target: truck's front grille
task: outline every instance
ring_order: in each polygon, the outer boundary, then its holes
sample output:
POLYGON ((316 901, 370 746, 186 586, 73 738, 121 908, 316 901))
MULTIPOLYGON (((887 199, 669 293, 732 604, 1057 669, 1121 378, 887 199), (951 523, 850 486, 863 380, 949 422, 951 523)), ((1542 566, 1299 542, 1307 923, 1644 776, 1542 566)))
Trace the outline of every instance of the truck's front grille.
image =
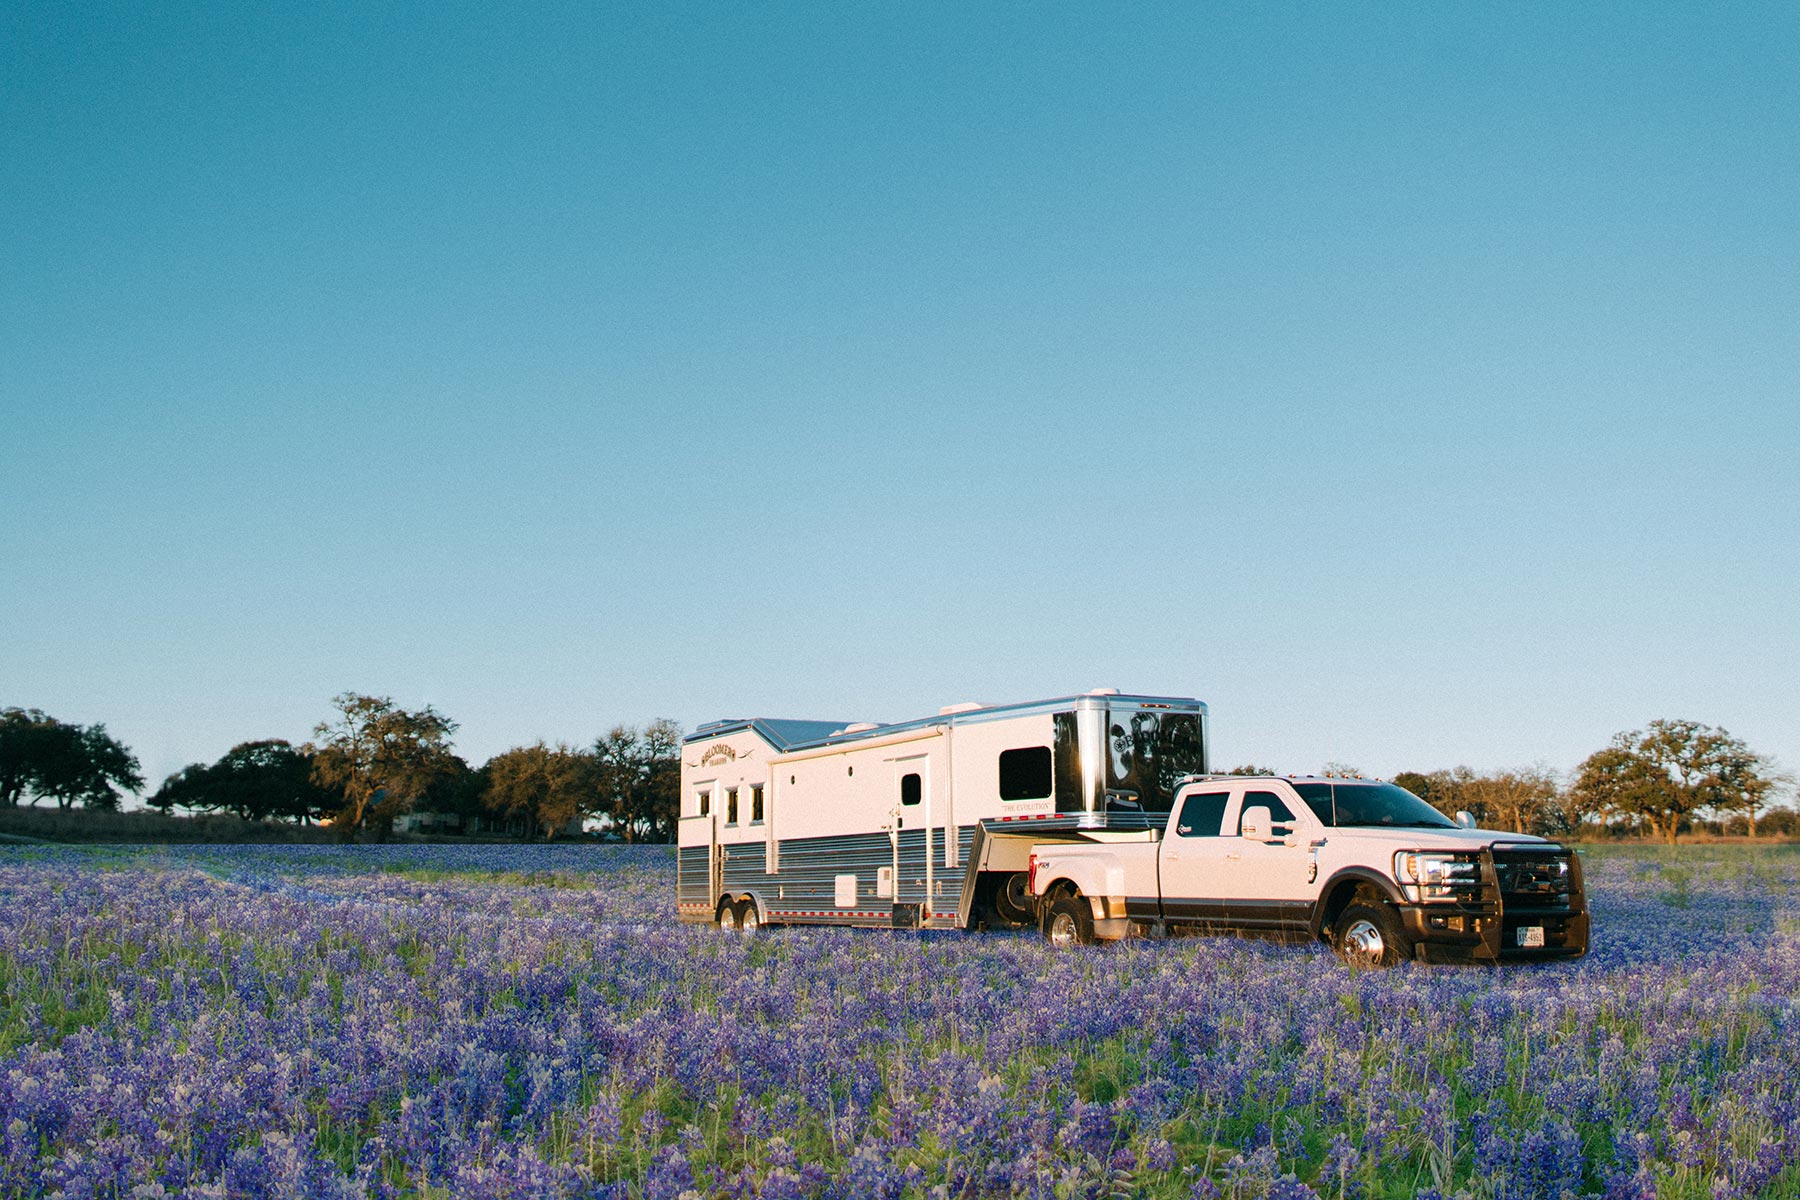
POLYGON ((1503 905, 1508 909, 1566 909, 1570 907, 1573 884, 1573 874, 1568 851, 1560 848, 1512 848, 1496 847, 1493 851, 1496 877, 1503 905))

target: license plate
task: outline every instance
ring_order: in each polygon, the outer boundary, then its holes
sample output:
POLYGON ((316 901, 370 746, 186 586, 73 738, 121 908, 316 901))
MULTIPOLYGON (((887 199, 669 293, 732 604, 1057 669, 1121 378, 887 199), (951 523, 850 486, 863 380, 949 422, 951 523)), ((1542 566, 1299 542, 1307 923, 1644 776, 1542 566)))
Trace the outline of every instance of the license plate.
POLYGON ((1542 926, 1519 927, 1516 931, 1516 944, 1521 947, 1541 947, 1545 945, 1545 932, 1542 926))

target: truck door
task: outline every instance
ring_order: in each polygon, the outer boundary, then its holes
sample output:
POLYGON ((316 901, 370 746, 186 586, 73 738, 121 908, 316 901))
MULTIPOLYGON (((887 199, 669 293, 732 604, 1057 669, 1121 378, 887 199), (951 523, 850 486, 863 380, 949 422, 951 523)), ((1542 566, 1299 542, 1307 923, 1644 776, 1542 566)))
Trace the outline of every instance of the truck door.
POLYGON ((1231 793, 1222 789, 1189 794, 1180 801, 1158 855, 1158 874, 1163 920, 1178 924, 1208 924, 1223 919, 1226 893, 1223 866, 1227 847, 1221 833, 1231 793))
POLYGON ((1242 788, 1227 810, 1219 879, 1226 892, 1226 916, 1229 923, 1250 931, 1286 931, 1307 926, 1315 886, 1309 876, 1311 857, 1309 842, 1313 834, 1310 811, 1301 806, 1304 816, 1297 814, 1285 799, 1273 791, 1257 788, 1242 788), (1271 827, 1260 829, 1248 827, 1245 818, 1260 809, 1268 811, 1271 827))

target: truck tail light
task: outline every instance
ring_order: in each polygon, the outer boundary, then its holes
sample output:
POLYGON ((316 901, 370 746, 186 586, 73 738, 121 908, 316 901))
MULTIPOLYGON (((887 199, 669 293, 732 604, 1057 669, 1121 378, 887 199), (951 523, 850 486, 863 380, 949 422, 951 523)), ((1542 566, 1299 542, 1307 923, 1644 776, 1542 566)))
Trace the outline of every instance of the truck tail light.
POLYGON ((1027 894, 1036 894, 1035 879, 1038 868, 1038 858, 1034 852, 1029 859, 1027 878, 1027 894))

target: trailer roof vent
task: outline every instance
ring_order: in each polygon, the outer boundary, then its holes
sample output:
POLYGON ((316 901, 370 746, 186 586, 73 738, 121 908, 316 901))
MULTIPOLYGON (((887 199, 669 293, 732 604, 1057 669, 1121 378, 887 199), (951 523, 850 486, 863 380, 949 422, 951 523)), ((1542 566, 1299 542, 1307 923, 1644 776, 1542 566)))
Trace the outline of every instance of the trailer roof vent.
POLYGON ((1088 694, 1098 696, 1110 696, 1119 694, 1119 690, 1115 687, 1102 687, 1089 690, 1088 694))
POLYGON ((880 727, 878 723, 868 722, 857 722, 846 726, 841 732, 847 734, 865 732, 874 730, 880 727))
POLYGON ((940 715, 948 715, 979 710, 985 706, 978 702, 961 702, 941 707, 939 711, 940 715))

